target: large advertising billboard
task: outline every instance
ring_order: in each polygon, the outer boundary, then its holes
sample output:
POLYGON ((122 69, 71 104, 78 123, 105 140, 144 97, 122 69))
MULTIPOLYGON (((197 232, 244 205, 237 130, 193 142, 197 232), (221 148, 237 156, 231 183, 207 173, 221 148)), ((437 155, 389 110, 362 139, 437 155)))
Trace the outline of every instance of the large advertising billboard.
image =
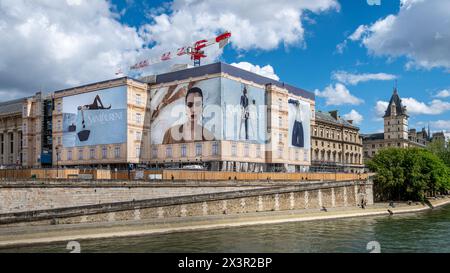
POLYGON ((248 85, 232 80, 226 78, 222 78, 222 110, 224 114, 223 131, 223 139, 234 141, 246 141, 254 143, 264 144, 267 137, 266 129, 267 115, 267 108, 265 99, 265 90, 254 86, 248 85))
POLYGON ((229 140, 236 141, 246 141, 258 143, 264 143, 266 136, 265 130, 266 118, 265 94, 264 90, 235 81, 218 77, 210 79, 179 84, 151 90, 151 129, 152 133, 151 140, 152 144, 175 144, 199 141, 229 140))
POLYGON ((126 142, 127 108, 127 86, 121 86, 72 96, 64 97, 62 106, 63 118, 62 126, 63 134, 63 146, 67 148, 85 146, 104 144, 120 144, 126 142))
POLYGON ((311 117, 311 105, 307 102, 292 98, 289 98, 288 104, 289 106, 289 127, 288 136, 289 146, 305 150, 305 155, 309 151, 311 146, 310 139, 311 123, 310 125, 311 117))
POLYGON ((200 141, 212 141, 221 138, 220 123, 220 111, 214 110, 220 103, 220 77, 207 80, 180 84, 151 90, 151 95, 152 99, 150 104, 151 114, 151 140, 152 144, 173 144, 200 141))

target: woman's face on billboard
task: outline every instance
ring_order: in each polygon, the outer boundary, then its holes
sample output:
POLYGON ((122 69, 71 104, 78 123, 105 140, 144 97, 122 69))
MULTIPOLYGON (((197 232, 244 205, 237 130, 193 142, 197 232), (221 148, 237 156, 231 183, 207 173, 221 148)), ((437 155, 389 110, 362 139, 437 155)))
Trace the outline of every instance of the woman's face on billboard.
POLYGON ((203 100, 202 96, 198 93, 191 93, 187 96, 186 100, 187 112, 189 119, 189 120, 193 120, 195 121, 199 119, 201 117, 203 108, 203 104, 202 100, 203 100))

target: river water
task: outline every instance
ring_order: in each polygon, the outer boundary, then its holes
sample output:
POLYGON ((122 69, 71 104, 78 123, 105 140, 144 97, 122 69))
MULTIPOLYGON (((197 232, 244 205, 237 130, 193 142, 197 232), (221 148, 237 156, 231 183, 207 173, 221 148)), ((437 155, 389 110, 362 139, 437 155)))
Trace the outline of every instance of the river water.
MULTIPOLYGON (((294 253, 325 252, 329 253, 340 252, 352 253, 367 252, 368 243, 375 241, 374 245, 376 249, 384 253, 401 252, 450 252, 450 205, 437 209, 419 213, 388 216, 365 217, 359 218, 264 225, 237 228, 146 236, 142 237, 106 239, 86 241, 80 241, 81 252, 114 252, 162 253, 171 252, 183 253, 188 252, 245 252, 294 253)), ((70 252, 66 248, 67 242, 54 244, 0 250, 0 252, 70 252)))

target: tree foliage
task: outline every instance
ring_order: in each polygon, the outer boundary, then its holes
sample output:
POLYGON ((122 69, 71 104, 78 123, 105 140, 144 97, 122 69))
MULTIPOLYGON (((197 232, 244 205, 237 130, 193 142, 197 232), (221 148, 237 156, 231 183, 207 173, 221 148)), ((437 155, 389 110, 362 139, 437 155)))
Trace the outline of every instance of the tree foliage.
POLYGON ((444 161, 444 162, 450 169, 450 140, 446 142, 443 140, 439 140, 441 141, 436 141, 432 142, 428 145, 428 149, 435 154, 444 161))
POLYGON ((429 150, 414 148, 406 149, 390 148, 381 150, 368 164, 369 169, 377 174, 374 179, 374 190, 375 198, 379 200, 411 200, 422 201, 426 198, 427 194, 432 195, 439 193, 446 193, 450 188, 450 170, 442 160, 429 150))

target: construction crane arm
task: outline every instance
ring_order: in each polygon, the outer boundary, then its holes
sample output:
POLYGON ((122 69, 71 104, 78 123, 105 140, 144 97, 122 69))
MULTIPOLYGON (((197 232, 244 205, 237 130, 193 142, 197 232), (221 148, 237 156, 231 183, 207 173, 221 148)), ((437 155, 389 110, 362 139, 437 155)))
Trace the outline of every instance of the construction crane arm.
POLYGON ((218 43, 220 48, 222 48, 228 43, 231 36, 231 32, 225 32, 214 38, 207 40, 202 40, 198 41, 192 46, 188 46, 182 47, 174 51, 167 52, 163 54, 158 58, 144 60, 129 67, 130 70, 138 70, 147 67, 151 65, 170 60, 176 57, 187 55, 191 55, 191 59, 194 60, 194 65, 199 65, 201 58, 207 57, 204 53, 203 49, 218 43))

